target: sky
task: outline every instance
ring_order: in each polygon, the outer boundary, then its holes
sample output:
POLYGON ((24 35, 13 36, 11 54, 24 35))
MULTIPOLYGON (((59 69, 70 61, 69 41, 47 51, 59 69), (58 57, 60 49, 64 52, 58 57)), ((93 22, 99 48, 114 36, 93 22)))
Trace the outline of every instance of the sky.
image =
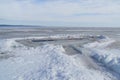
POLYGON ((0 0, 0 24, 4 24, 23 25, 34 25, 49 26, 53 26, 57 27, 57 26, 76 27, 120 27, 120 0, 0 0))

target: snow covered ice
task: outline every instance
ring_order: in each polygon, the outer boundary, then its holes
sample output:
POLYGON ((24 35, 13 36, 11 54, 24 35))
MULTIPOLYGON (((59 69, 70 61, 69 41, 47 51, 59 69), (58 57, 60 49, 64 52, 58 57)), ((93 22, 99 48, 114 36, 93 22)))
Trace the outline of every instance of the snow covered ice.
MULTIPOLYGON (((74 57, 70 57, 62 53, 64 53, 65 52, 62 46, 60 45, 50 45, 48 44, 40 47, 34 48, 28 48, 24 46, 14 42, 14 39, 12 43, 12 40, 3 40, 6 41, 2 43, 5 43, 0 46, 7 46, 7 51, 11 53, 14 53, 14 57, 10 57, 10 58, 6 60, 2 60, 0 63, 0 79, 3 80, 78 80, 76 79, 85 80, 102 80, 106 79, 109 80, 113 80, 109 77, 113 75, 111 75, 105 72, 97 70, 89 69, 88 69, 85 67, 81 65, 83 64, 79 65, 77 63, 78 61, 74 57)), ((5 53, 8 54, 10 53, 5 53)))
POLYGON ((31 45, 37 45, 32 43, 35 43, 33 42, 29 43, 30 40, 37 39, 37 40, 45 38, 46 40, 46 36, 44 37, 34 37, 18 38, 0 39, 0 80, 118 80, 120 79, 119 74, 120 76, 120 50, 118 49, 108 48, 110 47, 108 46, 117 41, 115 40, 105 36, 98 36, 100 35, 95 36, 89 35, 90 36, 76 34, 78 35, 70 35, 66 34, 68 35, 53 35, 48 37, 56 39, 61 38, 63 39, 60 41, 49 41, 43 44, 39 44, 36 46, 28 46, 31 45), (28 44, 21 44, 24 43, 23 41, 27 42, 28 39, 28 44), (70 38, 75 38, 75 42, 70 38), (80 38, 78 37, 82 38, 80 40, 76 39, 76 38, 80 38), (70 51, 73 55, 68 54, 70 51), (74 46, 73 43, 77 43, 74 46), (63 41, 66 41, 64 44, 63 41), (21 42, 19 41, 24 40, 21 42))
POLYGON ((116 41, 112 39, 107 38, 109 39, 102 40, 98 42, 89 43, 83 46, 86 48, 91 51, 90 52, 89 54, 95 59, 99 62, 103 64, 110 69, 118 73, 119 75, 120 73, 120 50, 118 49, 116 49, 106 48, 109 47, 110 44, 116 41))

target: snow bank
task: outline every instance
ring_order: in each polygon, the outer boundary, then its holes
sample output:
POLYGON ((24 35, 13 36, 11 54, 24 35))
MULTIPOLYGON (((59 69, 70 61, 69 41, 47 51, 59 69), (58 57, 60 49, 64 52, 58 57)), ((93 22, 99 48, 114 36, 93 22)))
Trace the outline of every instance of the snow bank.
POLYGON ((0 51, 8 51, 9 55, 10 54, 12 53, 12 54, 16 55, 13 57, 9 57, 11 58, 5 59, 0 61, 0 80, 115 80, 117 79, 110 74, 104 71, 102 71, 91 69, 86 68, 76 63, 80 61, 76 61, 78 60, 74 58, 76 57, 71 57, 64 54, 63 53, 65 52, 62 46, 60 45, 53 45, 48 44, 34 48, 32 47, 27 47, 20 44, 16 42, 15 43, 15 39, 10 39, 8 40, 1 40, 0 43, 0 51), (9 53, 10 50, 11 53, 10 53, 9 53))
POLYGON ((15 38, 13 39, 6 39, 0 40, 0 54, 10 54, 8 53, 13 54, 10 52, 13 52, 15 48, 20 48, 25 47, 23 45, 18 43, 14 40, 17 40, 15 38))
POLYGON ((103 49, 104 50, 98 49, 93 49, 92 52, 92 57, 98 61, 102 63, 107 67, 112 70, 120 74, 120 50, 112 49, 107 49, 109 50, 103 49))
POLYGON ((97 41, 90 43, 84 45, 85 48, 93 48, 91 49, 98 48, 104 48, 111 44, 111 43, 115 42, 115 40, 107 37, 103 38, 105 39, 98 39, 97 41))
POLYGON ((112 43, 116 41, 114 40, 109 38, 105 38, 107 39, 103 39, 98 41, 92 42, 94 43, 85 44, 84 47, 88 49, 89 51, 90 49, 90 56, 91 56, 96 60, 101 63, 105 66, 113 71, 114 71, 120 74, 120 50, 116 49, 111 49, 106 46, 108 46, 112 43))
POLYGON ((24 39, 68 39, 71 38, 69 39, 74 38, 84 38, 88 37, 88 35, 82 34, 57 34, 55 35, 44 36, 38 37, 27 37, 24 39))

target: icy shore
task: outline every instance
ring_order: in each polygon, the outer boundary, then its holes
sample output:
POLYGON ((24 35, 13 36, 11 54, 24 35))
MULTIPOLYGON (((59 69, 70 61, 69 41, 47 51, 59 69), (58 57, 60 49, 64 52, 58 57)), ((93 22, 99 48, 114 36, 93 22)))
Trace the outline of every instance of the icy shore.
MULTIPOLYGON (((117 80, 117 78, 110 73, 99 67, 97 67, 101 69, 94 69, 86 67, 86 66, 79 56, 80 55, 69 56, 65 54, 65 50, 62 45, 46 44, 41 46, 35 47, 31 47, 25 46, 17 42, 16 43, 16 39, 2 39, 4 40, 0 40, 0 52, 1 52, 0 56, 5 54, 9 55, 13 55, 13 56, 6 59, 2 59, 0 62, 0 80, 117 80)), ((96 51, 99 50, 101 50, 102 45, 101 44, 102 42, 104 45, 104 47, 110 43, 104 43, 106 41, 101 41, 100 46, 98 41, 97 46, 96 43, 94 43, 86 44, 87 46, 86 48, 90 50, 90 55, 93 56, 100 61, 103 61, 107 65, 111 60, 109 59, 118 59, 120 58, 115 58, 120 56, 113 57, 110 57, 112 54, 112 52, 110 56, 106 51, 103 51, 103 48, 102 50, 103 56, 100 51, 96 51), (105 58, 103 57, 105 54, 105 58), (94 45, 92 46, 91 46, 92 44, 94 45), (96 46, 94 47, 95 44, 96 46), (99 47, 97 47, 98 45, 99 47)), ((120 62, 115 62, 116 60, 115 60, 111 61, 116 63, 117 64, 120 62)), ((108 42, 107 40, 106 42, 108 42)))
POLYGON ((94 43, 89 43, 84 45, 84 46, 88 51, 89 49, 89 54, 92 58, 96 60, 100 63, 101 63, 108 68, 113 71, 119 74, 120 74, 120 50, 118 49, 112 48, 114 49, 109 48, 109 45, 115 42, 115 40, 109 38, 105 38, 105 39, 93 42, 94 43))

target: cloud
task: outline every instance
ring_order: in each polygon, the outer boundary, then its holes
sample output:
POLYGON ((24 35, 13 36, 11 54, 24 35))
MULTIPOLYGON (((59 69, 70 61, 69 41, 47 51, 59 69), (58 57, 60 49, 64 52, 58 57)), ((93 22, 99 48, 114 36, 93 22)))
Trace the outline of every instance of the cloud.
POLYGON ((53 23, 57 21, 58 22, 65 22, 70 23, 68 22, 79 23, 88 23, 92 22, 97 23, 102 23, 104 22, 109 23, 113 22, 112 23, 119 21, 117 20, 120 20, 120 13, 119 8, 120 10, 120 4, 119 6, 120 1, 116 0, 117 1, 113 0, 3 0, 5 1, 0 1, 0 18, 10 20, 28 21, 39 22, 53 22, 53 23))

